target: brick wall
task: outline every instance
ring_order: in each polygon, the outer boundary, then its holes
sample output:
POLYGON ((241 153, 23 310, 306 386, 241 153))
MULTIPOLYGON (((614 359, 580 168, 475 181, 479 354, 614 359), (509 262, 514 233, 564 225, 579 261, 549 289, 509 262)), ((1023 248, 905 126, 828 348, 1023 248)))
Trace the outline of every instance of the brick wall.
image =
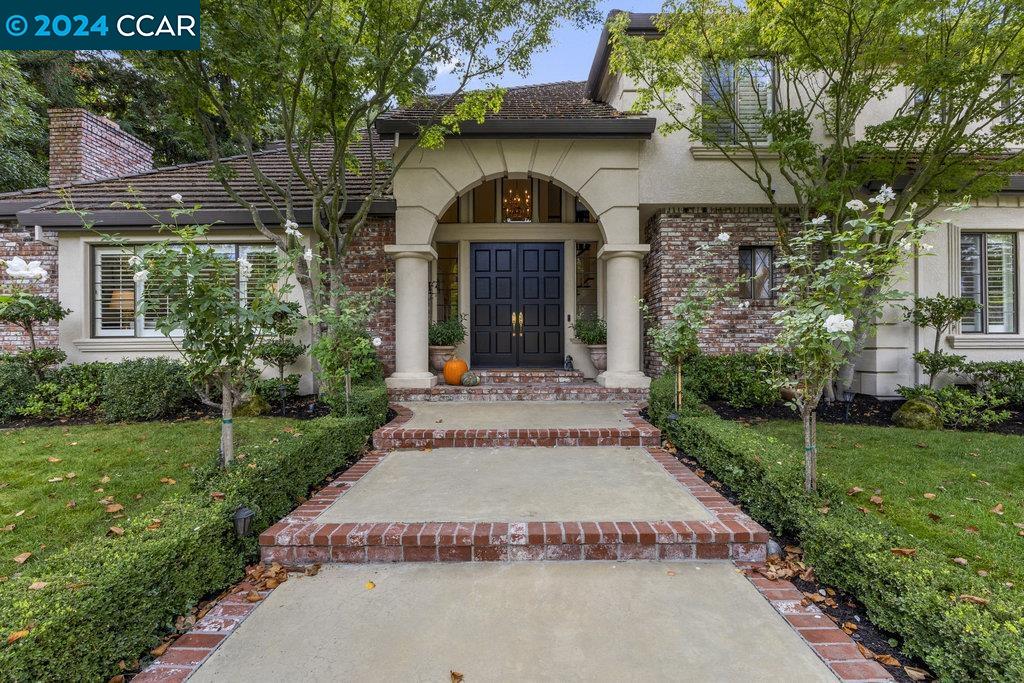
MULTIPOLYGON (((772 214, 765 208, 746 208, 681 207, 662 210, 650 219, 646 227, 646 240, 651 244, 651 252, 644 258, 643 297, 658 322, 670 319, 672 309, 688 286, 702 275, 721 282, 734 281, 739 276, 739 246, 770 246, 778 243, 772 214), (712 244, 720 232, 730 233, 728 245, 717 245, 707 251, 697 251, 700 244, 712 244)), ((715 354, 755 351, 774 337, 775 329, 771 316, 778 310, 771 301, 755 301, 746 309, 736 307, 735 302, 718 307, 709 325, 700 336, 701 347, 705 352, 715 354)), ((664 371, 662 362, 653 351, 645 334, 644 347, 645 371, 653 377, 664 371)))
MULTIPOLYGON (((40 242, 34 241, 32 232, 16 225, 0 223, 0 261, 5 261, 15 256, 20 256, 27 261, 39 260, 49 274, 47 281, 42 283, 34 283, 25 286, 35 293, 57 298, 57 247, 40 242)), ((28 336, 18 327, 0 324, 0 352, 11 352, 29 349, 28 336)), ((56 322, 36 328, 36 343, 41 346, 56 346, 58 342, 58 329, 56 322)), ((0 263, 0 280, 5 286, 11 284, 6 275, 6 266, 0 263)), ((46 237, 55 238, 55 233, 46 233, 46 237)))
POLYGON ((385 287, 393 294, 385 299, 380 309, 371 322, 371 334, 381 337, 382 345, 377 350, 385 369, 385 376, 392 374, 395 368, 395 303, 393 295, 394 290, 394 261, 385 254, 384 246, 395 242, 395 223, 393 218, 370 218, 354 241, 345 259, 345 285, 355 291, 370 291, 378 287, 385 287))
POLYGON ((121 130, 118 124, 107 118, 81 109, 50 109, 49 114, 49 181, 52 186, 78 180, 96 180, 146 171, 153 168, 152 149, 133 136, 121 130))

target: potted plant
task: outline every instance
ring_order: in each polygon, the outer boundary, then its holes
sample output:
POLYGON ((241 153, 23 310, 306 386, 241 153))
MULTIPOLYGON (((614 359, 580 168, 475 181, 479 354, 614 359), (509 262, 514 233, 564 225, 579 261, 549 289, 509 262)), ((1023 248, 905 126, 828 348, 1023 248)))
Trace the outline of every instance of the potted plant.
POLYGON ((587 347, 591 361, 596 370, 603 373, 607 368, 607 325, 606 321, 598 317, 579 318, 573 325, 574 332, 578 341, 587 347))
POLYGON ((446 320, 433 323, 429 326, 428 331, 429 356, 431 366, 435 372, 442 372, 447 361, 453 356, 455 348, 464 341, 466 334, 464 322, 465 316, 452 316, 446 320))

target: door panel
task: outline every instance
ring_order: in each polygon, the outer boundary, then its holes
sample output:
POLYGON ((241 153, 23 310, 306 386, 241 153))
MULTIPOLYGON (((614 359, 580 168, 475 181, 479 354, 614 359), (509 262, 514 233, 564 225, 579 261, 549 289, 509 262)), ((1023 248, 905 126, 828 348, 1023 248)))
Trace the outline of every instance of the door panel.
POLYGON ((473 243, 471 247, 472 287, 471 315, 472 365, 480 367, 560 367, 563 359, 563 245, 559 243, 473 243), (518 323, 514 316, 521 316, 521 327, 518 323))

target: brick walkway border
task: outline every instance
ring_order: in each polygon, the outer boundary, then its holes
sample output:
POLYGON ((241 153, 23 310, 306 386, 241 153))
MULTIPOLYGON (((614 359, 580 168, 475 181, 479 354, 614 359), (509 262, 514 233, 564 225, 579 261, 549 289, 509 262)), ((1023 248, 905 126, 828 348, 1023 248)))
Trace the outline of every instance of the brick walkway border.
POLYGON ((894 677, 879 663, 867 658, 861 653, 854 640, 838 626, 814 604, 803 605, 805 595, 787 580, 771 580, 747 570, 747 578, 799 635, 829 667, 839 679, 848 683, 860 683, 893 681, 894 677))
POLYGON ((638 415, 642 408, 634 406, 624 408, 623 415, 631 427, 536 429, 409 429, 405 426, 413 416, 413 411, 404 406, 395 404, 390 407, 396 412, 396 418, 373 433, 374 449, 386 450, 455 447, 480 447, 633 446, 656 447, 660 445, 660 431, 638 415))
POLYGON ((768 532, 662 448, 646 448, 653 458, 710 513, 711 519, 703 521, 610 521, 433 522, 319 523, 314 521, 388 454, 382 451, 371 452, 298 508, 263 533, 259 540, 262 560, 292 567, 331 562, 464 561, 615 560, 735 560, 753 564, 765 561, 768 532))

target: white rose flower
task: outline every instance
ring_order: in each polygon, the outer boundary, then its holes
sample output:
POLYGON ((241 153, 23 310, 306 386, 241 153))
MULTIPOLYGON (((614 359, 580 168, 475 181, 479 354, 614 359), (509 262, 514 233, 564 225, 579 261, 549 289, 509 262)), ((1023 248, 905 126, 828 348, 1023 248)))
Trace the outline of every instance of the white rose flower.
POLYGON ((375 347, 380 347, 382 344, 382 339, 378 336, 379 337, 374 337, 372 340, 372 345, 375 347))
POLYGON ((38 280, 44 283, 48 277, 48 273, 41 265, 40 261, 33 261, 27 262, 21 257, 16 256, 5 262, 8 276, 14 279, 25 280, 38 280))
POLYGON ((286 234, 290 235, 298 239, 302 239, 303 235, 298 229, 298 224, 290 220, 287 220, 284 225, 286 234))
POLYGON ((312 262, 313 258, 313 252, 311 248, 306 248, 303 254, 303 258, 308 264, 312 262))
POLYGON ((285 231, 296 229, 298 228, 298 224, 291 219, 287 219, 284 224, 285 231))
POLYGON ((896 194, 890 186, 883 184, 878 194, 869 200, 872 203, 882 205, 888 204, 896 198, 896 194))
POLYGON ((934 245, 922 242, 919 246, 923 251, 928 252, 934 250, 934 245))
POLYGON ((729 241, 730 237, 729 233, 723 231, 716 236, 716 240, 720 242, 725 243, 729 241))
POLYGON ((854 324, 853 321, 840 313, 829 315, 824 322, 824 329, 831 334, 843 332, 852 332, 854 324))
POLYGON ((129 265, 133 268, 137 268, 142 265, 143 261, 142 257, 138 255, 132 254, 128 259, 129 265))
POLYGON ((249 279, 251 277, 253 270, 253 266, 251 262, 244 258, 243 258, 238 261, 239 271, 240 276, 245 279, 249 279))
POLYGON ((148 280, 149 274, 148 270, 142 269, 144 270, 137 271, 133 276, 134 282, 142 284, 148 280))
POLYGON ((864 202, 859 199, 854 199, 848 202, 844 205, 849 209, 853 211, 858 211, 858 212, 866 210, 868 207, 864 202))
POLYGON ((813 225, 818 226, 824 225, 829 220, 827 215, 820 215, 809 222, 813 225))
POLYGON ((183 196, 179 193, 175 193, 170 196, 171 200, 177 203, 182 203, 183 201, 183 196))
POLYGON ((910 254, 913 250, 913 243, 909 240, 905 239, 900 241, 900 246, 903 251, 910 254))

